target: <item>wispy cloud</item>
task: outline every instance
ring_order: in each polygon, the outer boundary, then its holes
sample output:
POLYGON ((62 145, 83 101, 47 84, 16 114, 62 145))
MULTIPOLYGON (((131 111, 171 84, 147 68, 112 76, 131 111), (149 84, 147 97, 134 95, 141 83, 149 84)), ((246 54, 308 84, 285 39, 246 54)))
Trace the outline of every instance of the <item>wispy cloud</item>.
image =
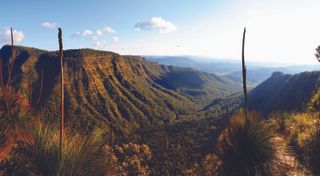
POLYGON ((41 26, 47 29, 57 29, 58 25, 57 23, 53 22, 45 22, 41 23, 41 26))
MULTIPOLYGON (((11 32, 9 27, 5 27, 1 32, 0 30, 0 43, 2 44, 6 43, 10 43, 11 39, 11 32)), ((14 42, 17 43, 21 42, 25 37, 24 33, 22 31, 14 30, 13 29, 13 34, 14 42)))
POLYGON ((72 37, 82 37, 80 36, 85 37, 89 37, 93 35, 93 32, 90 30, 85 30, 82 32, 77 32, 72 35, 72 37))
POLYGON ((108 42, 109 41, 104 40, 102 41, 94 40, 93 43, 96 48, 105 48, 107 46, 108 42))
POLYGON ((134 26, 137 30, 142 31, 142 30, 147 31, 151 31, 149 30, 157 29, 161 31, 159 32, 165 33, 169 33, 173 32, 177 30, 177 27, 171 22, 166 20, 161 17, 152 17, 150 20, 142 22, 136 23, 134 26))
POLYGON ((108 26, 105 26, 105 27, 98 29, 94 32, 92 30, 88 30, 88 29, 81 32, 77 32, 72 35, 72 37, 79 37, 87 39, 89 39, 94 47, 98 49, 105 49, 108 45, 117 43, 120 41, 119 37, 115 36, 112 36, 112 35, 117 32, 112 28, 108 26))
POLYGON ((118 43, 120 41, 119 37, 113 37, 110 39, 101 40, 100 38, 94 37, 93 36, 92 41, 93 45, 98 49, 105 49, 108 45, 118 43))
POLYGON ((106 26, 106 27, 99 29, 96 30, 96 34, 99 36, 103 36, 111 33, 115 33, 116 32, 113 28, 106 26))

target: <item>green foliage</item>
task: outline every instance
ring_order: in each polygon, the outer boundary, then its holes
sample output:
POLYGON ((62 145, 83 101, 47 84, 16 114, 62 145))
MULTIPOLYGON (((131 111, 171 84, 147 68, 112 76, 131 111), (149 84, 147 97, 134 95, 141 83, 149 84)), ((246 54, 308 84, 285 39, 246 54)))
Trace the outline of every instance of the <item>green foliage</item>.
POLYGON ((318 89, 312 97, 309 103, 309 110, 314 111, 319 111, 320 109, 320 89, 318 89))
POLYGON ((256 113, 250 113, 247 124, 245 121, 244 115, 240 114, 232 118, 229 125, 221 135, 217 145, 217 154, 218 159, 216 163, 218 165, 221 163, 217 170, 214 174, 219 173, 218 175, 246 175, 250 176, 259 175, 284 175, 286 172, 286 165, 279 160, 278 149, 275 141, 274 128, 266 121, 260 121, 256 113))
POLYGON ((152 152, 152 157, 149 163, 151 175, 185 175, 190 172, 190 170, 194 171, 194 166, 201 164, 202 159, 207 153, 212 152, 212 147, 213 143, 217 138, 223 126, 221 121, 213 118, 207 118, 209 119, 204 119, 179 122, 174 124, 158 126, 136 130, 129 140, 131 140, 136 143, 144 143, 148 145, 152 152))
POLYGON ((107 145, 103 148, 105 153, 107 157, 106 159, 107 163, 107 170, 106 175, 122 175, 135 176, 137 175, 142 176, 146 176, 150 174, 148 163, 151 158, 152 157, 151 152, 148 146, 144 144, 142 145, 130 143, 119 146, 121 145, 117 145, 113 147, 111 147, 107 145))

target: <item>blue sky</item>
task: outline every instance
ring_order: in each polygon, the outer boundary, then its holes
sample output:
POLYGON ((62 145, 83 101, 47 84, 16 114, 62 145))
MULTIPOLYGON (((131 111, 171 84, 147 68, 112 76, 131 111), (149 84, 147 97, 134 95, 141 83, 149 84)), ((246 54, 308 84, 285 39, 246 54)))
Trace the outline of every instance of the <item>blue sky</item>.
POLYGON ((35 0, 30 1, 10 0, 1 3, 0 31, 0 44, 2 45, 8 42, 8 27, 12 26, 15 30, 16 43, 29 46, 52 50, 57 50, 57 26, 62 27, 65 48, 92 48, 115 51, 121 54, 154 55, 195 55, 223 59, 239 59, 241 50, 241 38, 243 27, 247 26, 247 36, 246 55, 249 61, 300 64, 317 64, 314 58, 314 50, 320 43, 320 24, 318 19, 320 6, 320 1, 316 0, 227 0, 222 1, 210 0, 92 0, 57 0, 53 1, 35 0))

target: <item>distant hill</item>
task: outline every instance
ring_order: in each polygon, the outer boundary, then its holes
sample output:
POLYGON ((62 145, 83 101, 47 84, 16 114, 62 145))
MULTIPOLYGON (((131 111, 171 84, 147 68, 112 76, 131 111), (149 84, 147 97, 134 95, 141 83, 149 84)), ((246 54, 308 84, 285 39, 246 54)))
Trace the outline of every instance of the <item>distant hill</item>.
MULTIPOLYGON (((226 76, 230 79, 237 82, 241 82, 242 80, 241 63, 236 61, 228 60, 222 60, 214 59, 202 58, 191 56, 146 56, 146 59, 160 64, 177 66, 182 67, 187 67, 192 68, 197 70, 226 76)), ((304 65, 294 66, 276 67, 272 67, 257 63, 248 63, 247 68, 248 69, 247 73, 247 77, 248 85, 253 87, 257 85, 265 80, 270 77, 273 72, 282 72, 288 74, 294 74, 306 71, 314 71, 320 69, 318 65, 304 65)))
POLYGON ((305 72, 298 74, 292 75, 288 74, 284 74, 280 72, 274 72, 272 76, 252 90, 249 94, 249 108, 257 111, 265 115, 266 115, 272 112, 278 112, 285 111, 289 112, 300 111, 304 110, 314 94, 315 94, 319 87, 320 79, 320 72, 305 72))
POLYGON ((234 72, 239 71, 240 64, 236 62, 229 61, 213 60, 214 61, 206 60, 201 58, 188 56, 145 56, 146 59, 150 61, 165 65, 169 65, 183 67, 187 67, 195 69, 199 71, 201 71, 218 74, 221 75, 227 75, 234 72))
MULTIPOLYGON (((284 68, 260 68, 258 69, 248 69, 247 72, 247 83, 250 85, 257 85, 265 80, 271 76, 273 72, 279 71, 284 72, 288 71, 284 68)), ((237 71, 226 76, 230 79, 237 82, 241 82, 242 80, 242 71, 237 71)))

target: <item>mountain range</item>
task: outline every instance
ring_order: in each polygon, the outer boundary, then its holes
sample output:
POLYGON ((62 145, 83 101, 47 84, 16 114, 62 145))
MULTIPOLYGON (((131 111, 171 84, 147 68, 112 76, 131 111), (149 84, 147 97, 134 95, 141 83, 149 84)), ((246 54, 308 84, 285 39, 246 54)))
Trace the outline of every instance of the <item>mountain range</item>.
MULTIPOLYGON (((238 82, 242 82, 241 62, 233 60, 227 60, 207 58, 194 56, 145 56, 146 59, 160 64, 177 66, 182 67, 187 67, 195 69, 201 71, 212 73, 219 75, 223 75, 234 81, 238 82)), ((306 71, 315 71, 320 69, 317 65, 307 65, 285 66, 270 66, 270 64, 255 63, 249 62, 247 64, 247 78, 248 84, 253 87, 257 85, 265 80, 270 77, 273 72, 282 72, 288 74, 294 74, 306 71)))
MULTIPOLYGON (((207 72, 191 65, 184 67, 156 63, 147 58, 138 56, 122 55, 113 52, 101 51, 89 49, 64 50, 65 107, 66 122, 69 127, 83 133, 89 133, 95 128, 99 127, 107 131, 105 138, 110 144, 121 144, 129 142, 144 143, 151 147, 152 157, 150 164, 151 175, 186 175, 187 171, 202 160, 205 155, 213 150, 213 144, 231 115, 239 110, 242 104, 242 80, 237 67, 238 63, 231 63, 230 70, 224 71, 223 64, 213 66, 221 70, 216 72, 207 72)), ((57 51, 49 51, 21 46, 15 46, 15 52, 13 72, 13 86, 30 100, 30 106, 34 113, 49 122, 58 122, 60 115, 60 67, 57 51)), ((264 115, 279 111, 299 111, 305 109, 318 88, 320 72, 305 72, 293 75, 276 72, 272 74, 272 68, 260 68, 261 76, 248 69, 248 75, 250 79, 249 107, 264 115), (272 76, 263 81, 262 77, 268 77, 269 72, 272 76)), ((5 79, 8 73, 7 66, 12 50, 11 46, 5 45, 0 51, 3 61, 2 74, 5 79)), ((4 84, 8 80, 3 79, 4 84)))
MULTIPOLYGON (((164 124, 181 120, 201 111, 204 106, 214 99, 225 97, 241 90, 241 84, 224 76, 198 71, 193 69, 161 65, 150 62, 139 56, 124 56, 111 52, 100 51, 89 49, 80 49, 76 50, 64 50, 65 101, 66 114, 69 124, 79 127, 85 131, 89 131, 96 125, 111 128, 119 134, 127 134, 134 129, 146 126, 164 124)), ((59 91, 60 81, 58 52, 52 52, 29 47, 15 46, 15 54, 13 75, 15 88, 21 90, 35 108, 39 116, 43 116, 50 120, 55 121, 59 115, 59 91)), ((5 66, 8 62, 11 51, 11 46, 4 46, 0 51, 5 66)), ((5 78, 7 72, 6 67, 2 70, 5 78)))

